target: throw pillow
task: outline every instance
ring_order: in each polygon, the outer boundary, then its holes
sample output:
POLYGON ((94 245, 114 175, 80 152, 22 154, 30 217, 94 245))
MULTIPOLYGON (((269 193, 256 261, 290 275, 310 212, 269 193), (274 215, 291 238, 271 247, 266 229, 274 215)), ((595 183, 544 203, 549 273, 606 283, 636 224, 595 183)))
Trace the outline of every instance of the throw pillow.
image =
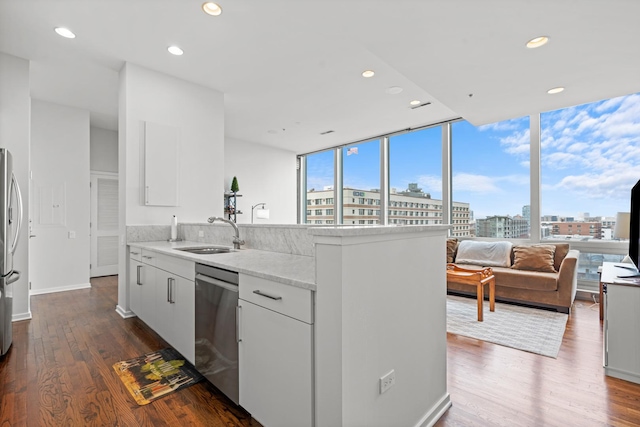
POLYGON ((545 272, 553 273, 557 271, 554 266, 555 245, 542 245, 518 245, 513 248, 514 256, 514 263, 512 268, 522 270, 545 272))
POLYGON ((511 255, 512 243, 504 241, 494 242, 464 240, 460 242, 455 260, 456 263, 465 264, 470 264, 479 265, 487 267, 511 267, 511 255))
POLYGON ((458 247, 458 240, 454 238, 450 238, 448 239, 447 240, 447 263, 453 263, 455 259, 457 247, 458 247))

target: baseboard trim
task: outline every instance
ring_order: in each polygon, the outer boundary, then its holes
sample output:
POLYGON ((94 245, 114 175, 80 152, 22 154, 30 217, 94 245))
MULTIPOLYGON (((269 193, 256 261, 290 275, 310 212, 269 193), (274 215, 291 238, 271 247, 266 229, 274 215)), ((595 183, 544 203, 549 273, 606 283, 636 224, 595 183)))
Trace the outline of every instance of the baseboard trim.
POLYGON ((13 314, 12 317, 12 322, 14 322, 26 320, 31 320, 32 318, 32 313, 29 311, 25 313, 13 314))
POLYGON ((640 376, 636 373, 626 371, 615 368, 608 367, 604 366, 605 374, 609 376, 617 378, 638 384, 640 384, 640 376))
POLYGON ((58 287, 54 288, 40 289, 30 289, 30 296, 37 295, 53 293, 70 291, 75 290, 91 288, 91 283, 83 283, 85 284, 80 284, 58 287))
POLYGON ((415 427, 432 427, 452 405, 449 393, 447 392, 422 418, 416 425, 415 427))
POLYGON ((126 319, 127 318, 136 317, 136 314, 133 312, 129 310, 128 311, 124 309, 119 305, 117 305, 115 310, 121 317, 126 319))

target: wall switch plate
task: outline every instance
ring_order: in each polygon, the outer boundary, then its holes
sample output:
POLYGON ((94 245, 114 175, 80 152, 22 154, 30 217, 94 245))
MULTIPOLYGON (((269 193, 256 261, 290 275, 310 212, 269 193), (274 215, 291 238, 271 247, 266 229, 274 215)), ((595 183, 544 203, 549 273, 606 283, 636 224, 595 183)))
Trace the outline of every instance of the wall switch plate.
POLYGON ((200 230, 198 232, 198 237, 204 237, 204 231, 200 230))
POLYGON ((396 378, 395 377, 395 372, 396 371, 392 370, 391 371, 382 377, 380 378, 379 382, 380 390, 380 394, 384 393, 385 392, 390 388, 395 385, 396 378))
POLYGON ((71 239, 75 239, 76 237, 76 232, 74 231, 69 231, 68 234, 68 238, 71 239))

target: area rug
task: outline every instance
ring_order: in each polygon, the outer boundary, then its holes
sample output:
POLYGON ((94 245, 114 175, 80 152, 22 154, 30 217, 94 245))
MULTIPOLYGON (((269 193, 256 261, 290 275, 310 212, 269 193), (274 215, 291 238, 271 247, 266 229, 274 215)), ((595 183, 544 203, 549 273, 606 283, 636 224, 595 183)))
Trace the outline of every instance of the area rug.
POLYGON ((139 405, 145 405, 159 398, 196 383, 203 378, 183 356, 173 348, 162 349, 136 358, 115 363, 113 367, 125 386, 139 405))
POLYGON ((501 303, 496 303, 495 312, 490 312, 488 301, 484 302, 483 322, 477 322, 477 299, 448 295, 447 300, 447 332, 473 338, 554 358, 558 355, 565 329, 568 315, 550 311, 501 303))

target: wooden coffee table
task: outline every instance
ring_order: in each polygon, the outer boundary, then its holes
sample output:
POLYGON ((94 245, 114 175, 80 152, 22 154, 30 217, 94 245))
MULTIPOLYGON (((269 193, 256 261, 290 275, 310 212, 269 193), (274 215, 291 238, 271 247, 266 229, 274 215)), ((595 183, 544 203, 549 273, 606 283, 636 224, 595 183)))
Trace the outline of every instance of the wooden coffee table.
POLYGON ((450 262, 447 266, 447 282, 451 282, 456 283, 475 286, 477 290, 478 321, 483 321, 483 312, 484 286, 489 283, 489 293, 490 311, 495 312, 495 277, 491 268, 473 269, 468 269, 462 268, 450 262))

